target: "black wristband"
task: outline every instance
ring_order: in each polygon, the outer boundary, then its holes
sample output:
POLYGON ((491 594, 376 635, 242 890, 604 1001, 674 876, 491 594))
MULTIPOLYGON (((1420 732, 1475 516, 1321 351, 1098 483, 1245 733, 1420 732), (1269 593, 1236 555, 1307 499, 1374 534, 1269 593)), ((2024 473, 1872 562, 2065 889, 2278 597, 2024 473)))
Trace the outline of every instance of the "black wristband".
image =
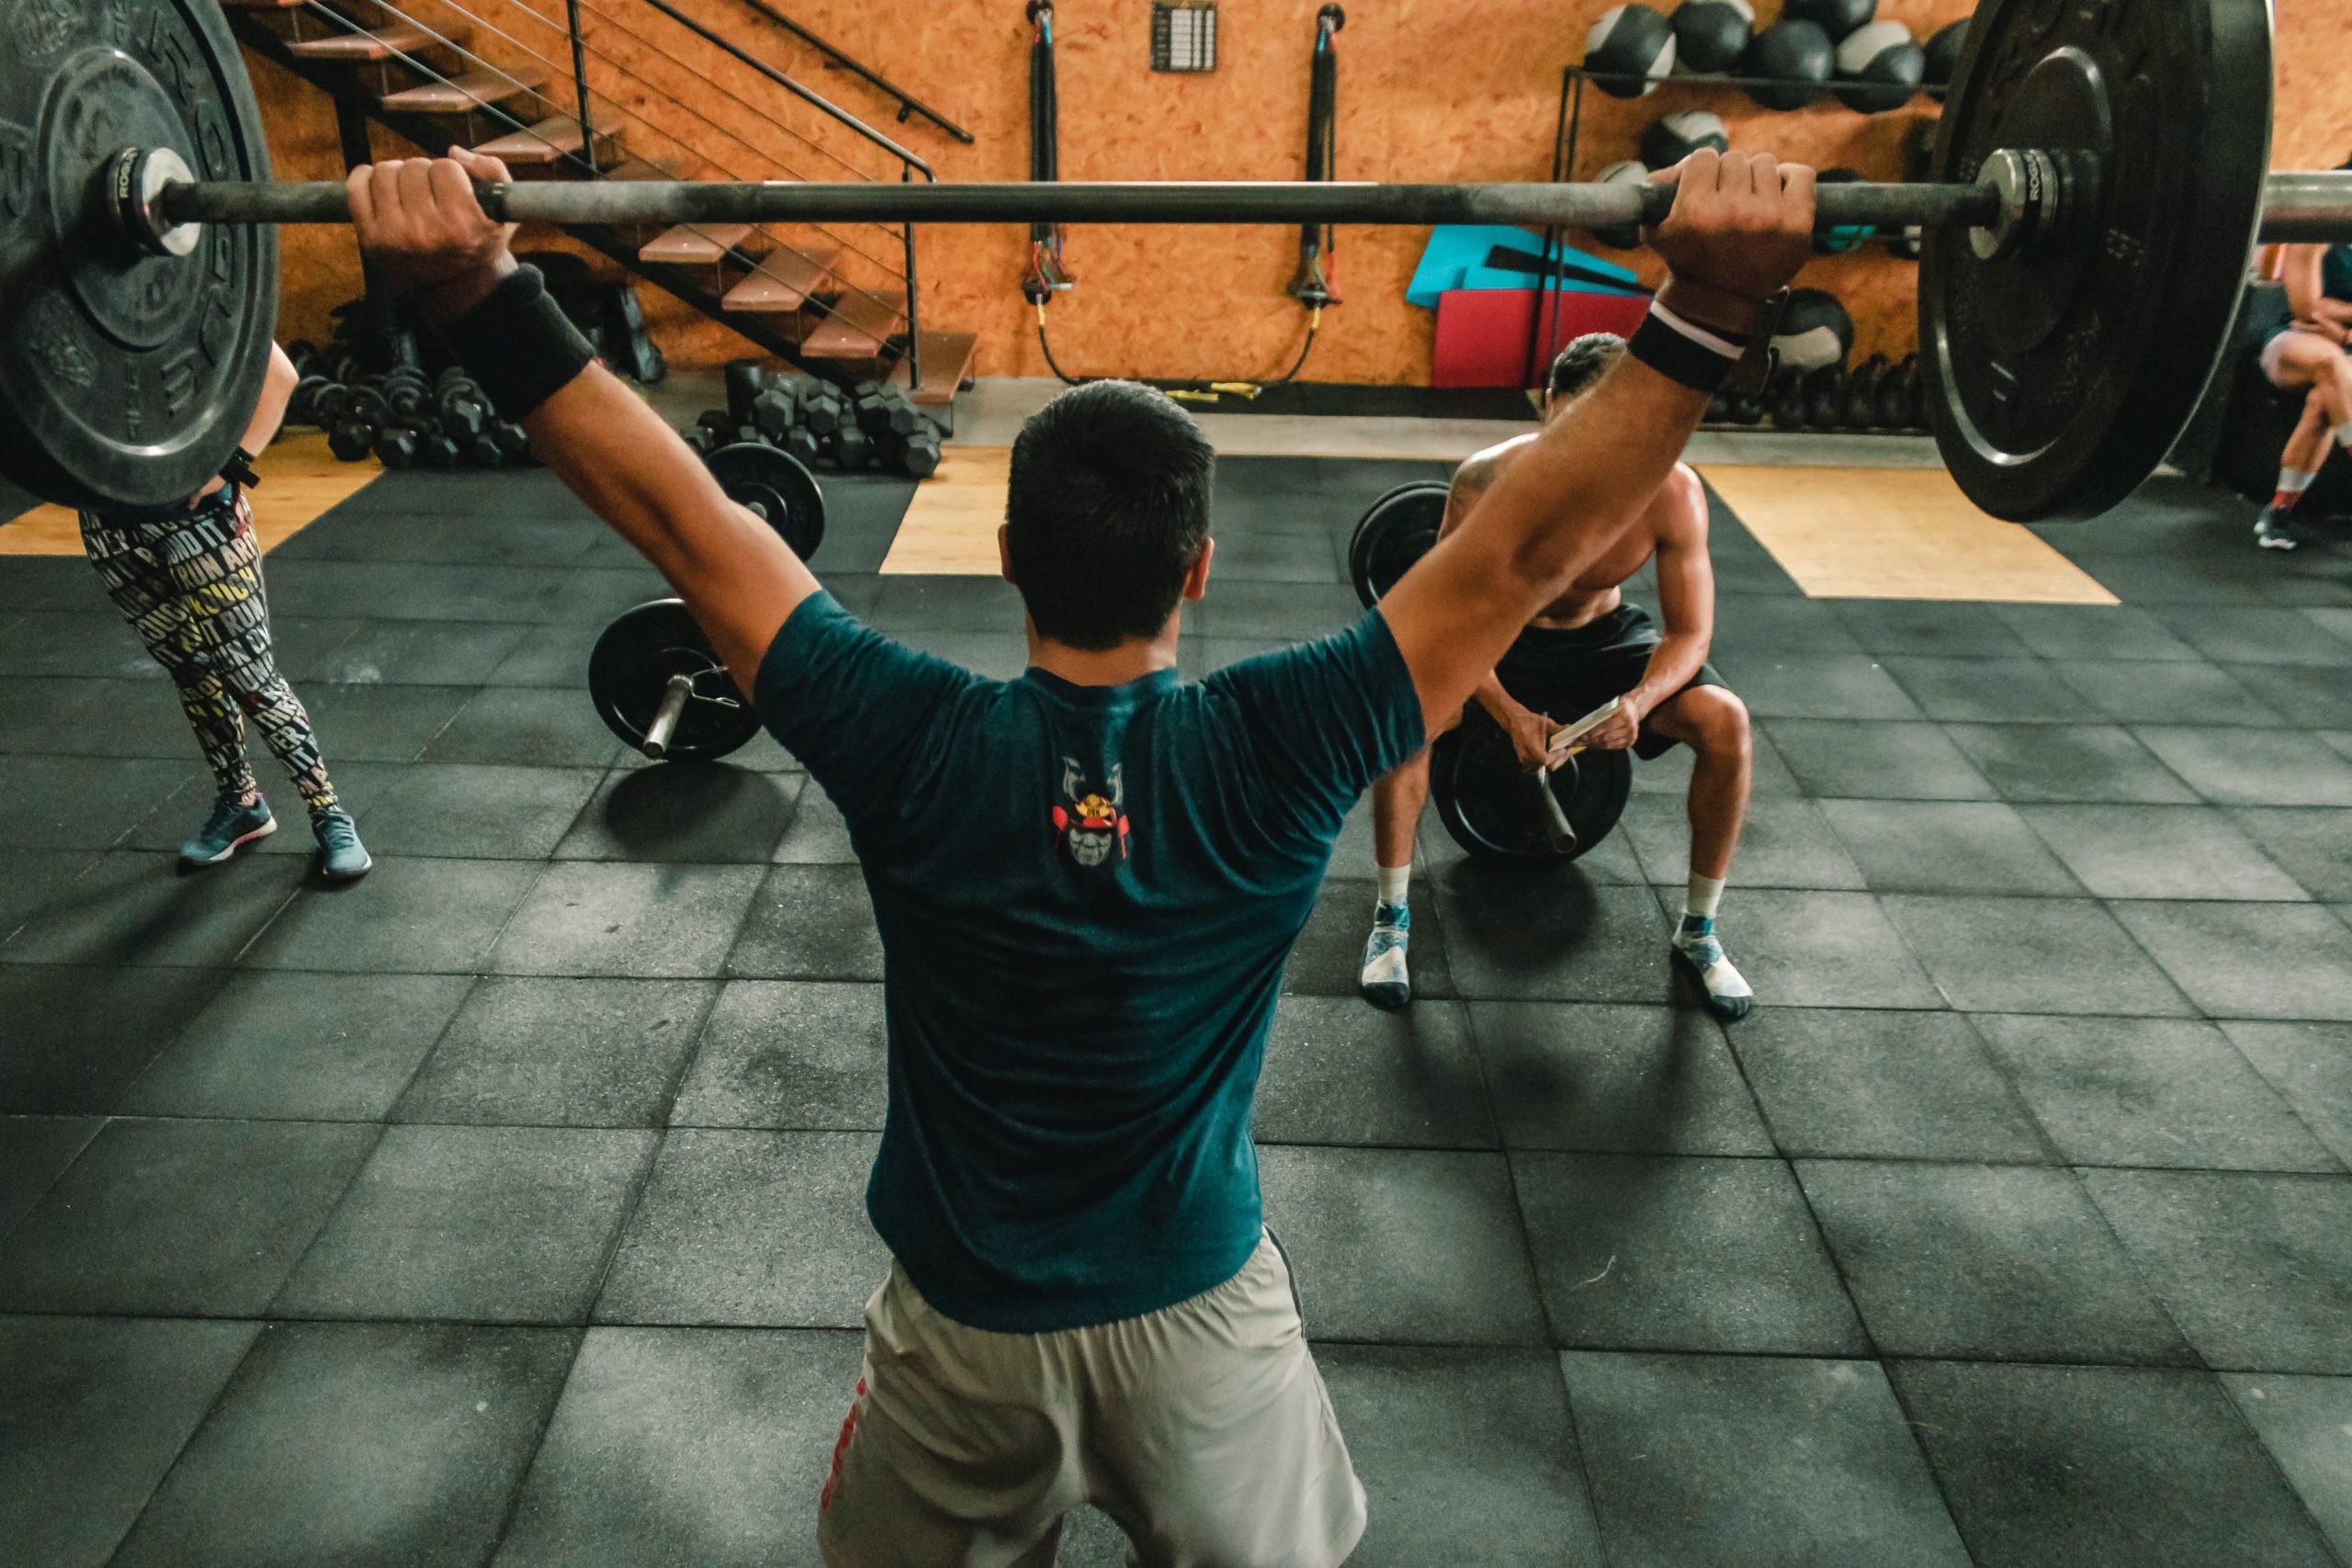
POLYGON ((1629 355, 1671 380, 1711 397, 1721 389, 1747 350, 1747 340, 1679 322, 1656 302, 1627 344, 1629 355))
POLYGON ((596 353, 548 292, 539 269, 525 264, 497 284, 475 307, 438 329, 445 342, 503 421, 520 422, 595 360, 596 353))

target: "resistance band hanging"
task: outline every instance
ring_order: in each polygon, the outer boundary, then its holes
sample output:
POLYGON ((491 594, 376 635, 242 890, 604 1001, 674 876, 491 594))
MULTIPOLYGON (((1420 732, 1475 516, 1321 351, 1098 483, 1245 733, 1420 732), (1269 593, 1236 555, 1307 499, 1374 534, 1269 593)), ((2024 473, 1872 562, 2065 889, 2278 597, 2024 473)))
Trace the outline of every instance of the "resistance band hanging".
MULTIPOLYGON (((1335 33, 1345 25, 1345 13, 1338 4, 1325 4, 1317 13, 1316 39, 1310 65, 1310 93, 1304 180, 1313 182, 1335 179, 1336 76, 1335 33)), ((1307 224, 1301 228, 1299 264, 1288 291, 1313 311, 1340 302, 1329 283, 1329 273, 1336 257, 1335 230, 1330 224, 1307 224)))
MULTIPOLYGON (((1052 6, 1049 0, 1029 0, 1024 13, 1035 29, 1030 61, 1029 102, 1031 127, 1030 180, 1040 183, 1058 181, 1057 112, 1052 6)), ((1063 265, 1064 228, 1057 223, 1035 222, 1031 225, 1031 262, 1022 285, 1023 296, 1041 310, 1055 291, 1069 289, 1075 281, 1063 265)))

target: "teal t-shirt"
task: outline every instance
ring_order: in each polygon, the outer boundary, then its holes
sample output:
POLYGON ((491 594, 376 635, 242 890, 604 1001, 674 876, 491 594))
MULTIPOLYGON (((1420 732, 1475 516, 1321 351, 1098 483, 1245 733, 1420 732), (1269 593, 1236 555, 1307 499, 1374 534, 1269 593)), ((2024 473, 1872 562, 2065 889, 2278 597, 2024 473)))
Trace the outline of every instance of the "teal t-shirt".
POLYGON ((991 681, 888 639, 820 593, 796 609, 762 663, 754 699, 764 722, 842 812, 860 859, 884 946, 889 1082, 886 1126, 866 1195, 870 1219, 923 1297, 949 1317, 987 1331, 1040 1333, 1139 1316, 1215 1288, 1238 1271, 1259 1241, 1261 1211, 1250 1124, 1253 1095, 1286 958, 1311 911, 1344 816, 1363 790, 1423 743, 1419 701, 1396 642, 1376 610, 1337 636, 1232 665, 1193 683, 1168 671, 1115 687, 1079 687, 1035 668, 1012 682, 991 681))

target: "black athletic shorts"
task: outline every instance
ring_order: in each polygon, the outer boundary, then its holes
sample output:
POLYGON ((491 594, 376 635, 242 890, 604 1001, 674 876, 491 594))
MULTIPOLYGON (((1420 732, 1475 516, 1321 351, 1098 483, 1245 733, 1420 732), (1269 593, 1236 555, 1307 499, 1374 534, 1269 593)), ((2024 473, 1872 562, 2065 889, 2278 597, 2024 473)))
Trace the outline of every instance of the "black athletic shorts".
MULTIPOLYGON (((1640 606, 1628 603, 1584 626, 1567 630, 1532 626, 1524 630, 1498 663, 1495 672, 1512 699, 1565 725, 1638 685, 1662 637, 1653 618, 1640 606)), ((1636 757, 1651 760, 1676 744, 1645 722, 1634 750, 1636 757)), ((1683 689, 1727 684, 1711 663, 1704 663, 1683 689)))

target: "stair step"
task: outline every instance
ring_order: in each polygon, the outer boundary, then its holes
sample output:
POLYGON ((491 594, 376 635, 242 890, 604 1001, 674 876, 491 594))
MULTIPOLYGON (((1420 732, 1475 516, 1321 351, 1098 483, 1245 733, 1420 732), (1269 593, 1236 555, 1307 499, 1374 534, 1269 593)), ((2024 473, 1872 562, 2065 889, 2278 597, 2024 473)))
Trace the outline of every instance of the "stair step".
POLYGON ((839 258, 838 249, 818 248, 808 251, 780 251, 763 259, 757 269, 725 294, 722 304, 729 310, 754 312, 790 312, 798 310, 809 296, 831 281, 831 268, 839 258))
MULTIPOLYGON (((558 116, 540 120, 526 130, 514 131, 475 145, 474 152, 499 158, 511 165, 551 164, 582 151, 582 129, 576 116, 558 116)), ((600 148, 609 145, 610 139, 622 129, 619 118, 592 111, 592 122, 600 148)))
POLYGON ((677 177, 670 169, 632 155, 603 170, 603 177, 611 180, 651 181, 669 181, 677 177))
POLYGON ((906 296, 902 290, 845 290, 821 321, 804 337, 801 353, 807 357, 864 359, 877 357, 886 351, 888 338, 905 328, 906 296))
MULTIPOLYGON (((922 378, 910 391, 910 400, 918 405, 952 405, 976 355, 978 333, 968 332, 924 328, 915 334, 922 378)), ((902 357, 887 380, 888 385, 905 387, 908 380, 908 360, 902 357)))
POLYGON ((510 71, 477 71, 445 82, 434 82, 391 93, 378 99, 380 107, 388 111, 420 113, 466 113, 509 101, 519 96, 535 95, 548 79, 543 68, 519 67, 510 71))
POLYGON ((707 224, 673 227, 640 247, 639 259, 650 263, 694 265, 715 263, 729 252, 756 251, 761 248, 759 232, 749 224, 707 224))
POLYGON ((331 61, 368 62, 422 53, 444 44, 462 47, 469 38, 469 30, 454 23, 447 33, 438 37, 414 26, 398 26, 288 42, 287 51, 299 58, 331 61))

